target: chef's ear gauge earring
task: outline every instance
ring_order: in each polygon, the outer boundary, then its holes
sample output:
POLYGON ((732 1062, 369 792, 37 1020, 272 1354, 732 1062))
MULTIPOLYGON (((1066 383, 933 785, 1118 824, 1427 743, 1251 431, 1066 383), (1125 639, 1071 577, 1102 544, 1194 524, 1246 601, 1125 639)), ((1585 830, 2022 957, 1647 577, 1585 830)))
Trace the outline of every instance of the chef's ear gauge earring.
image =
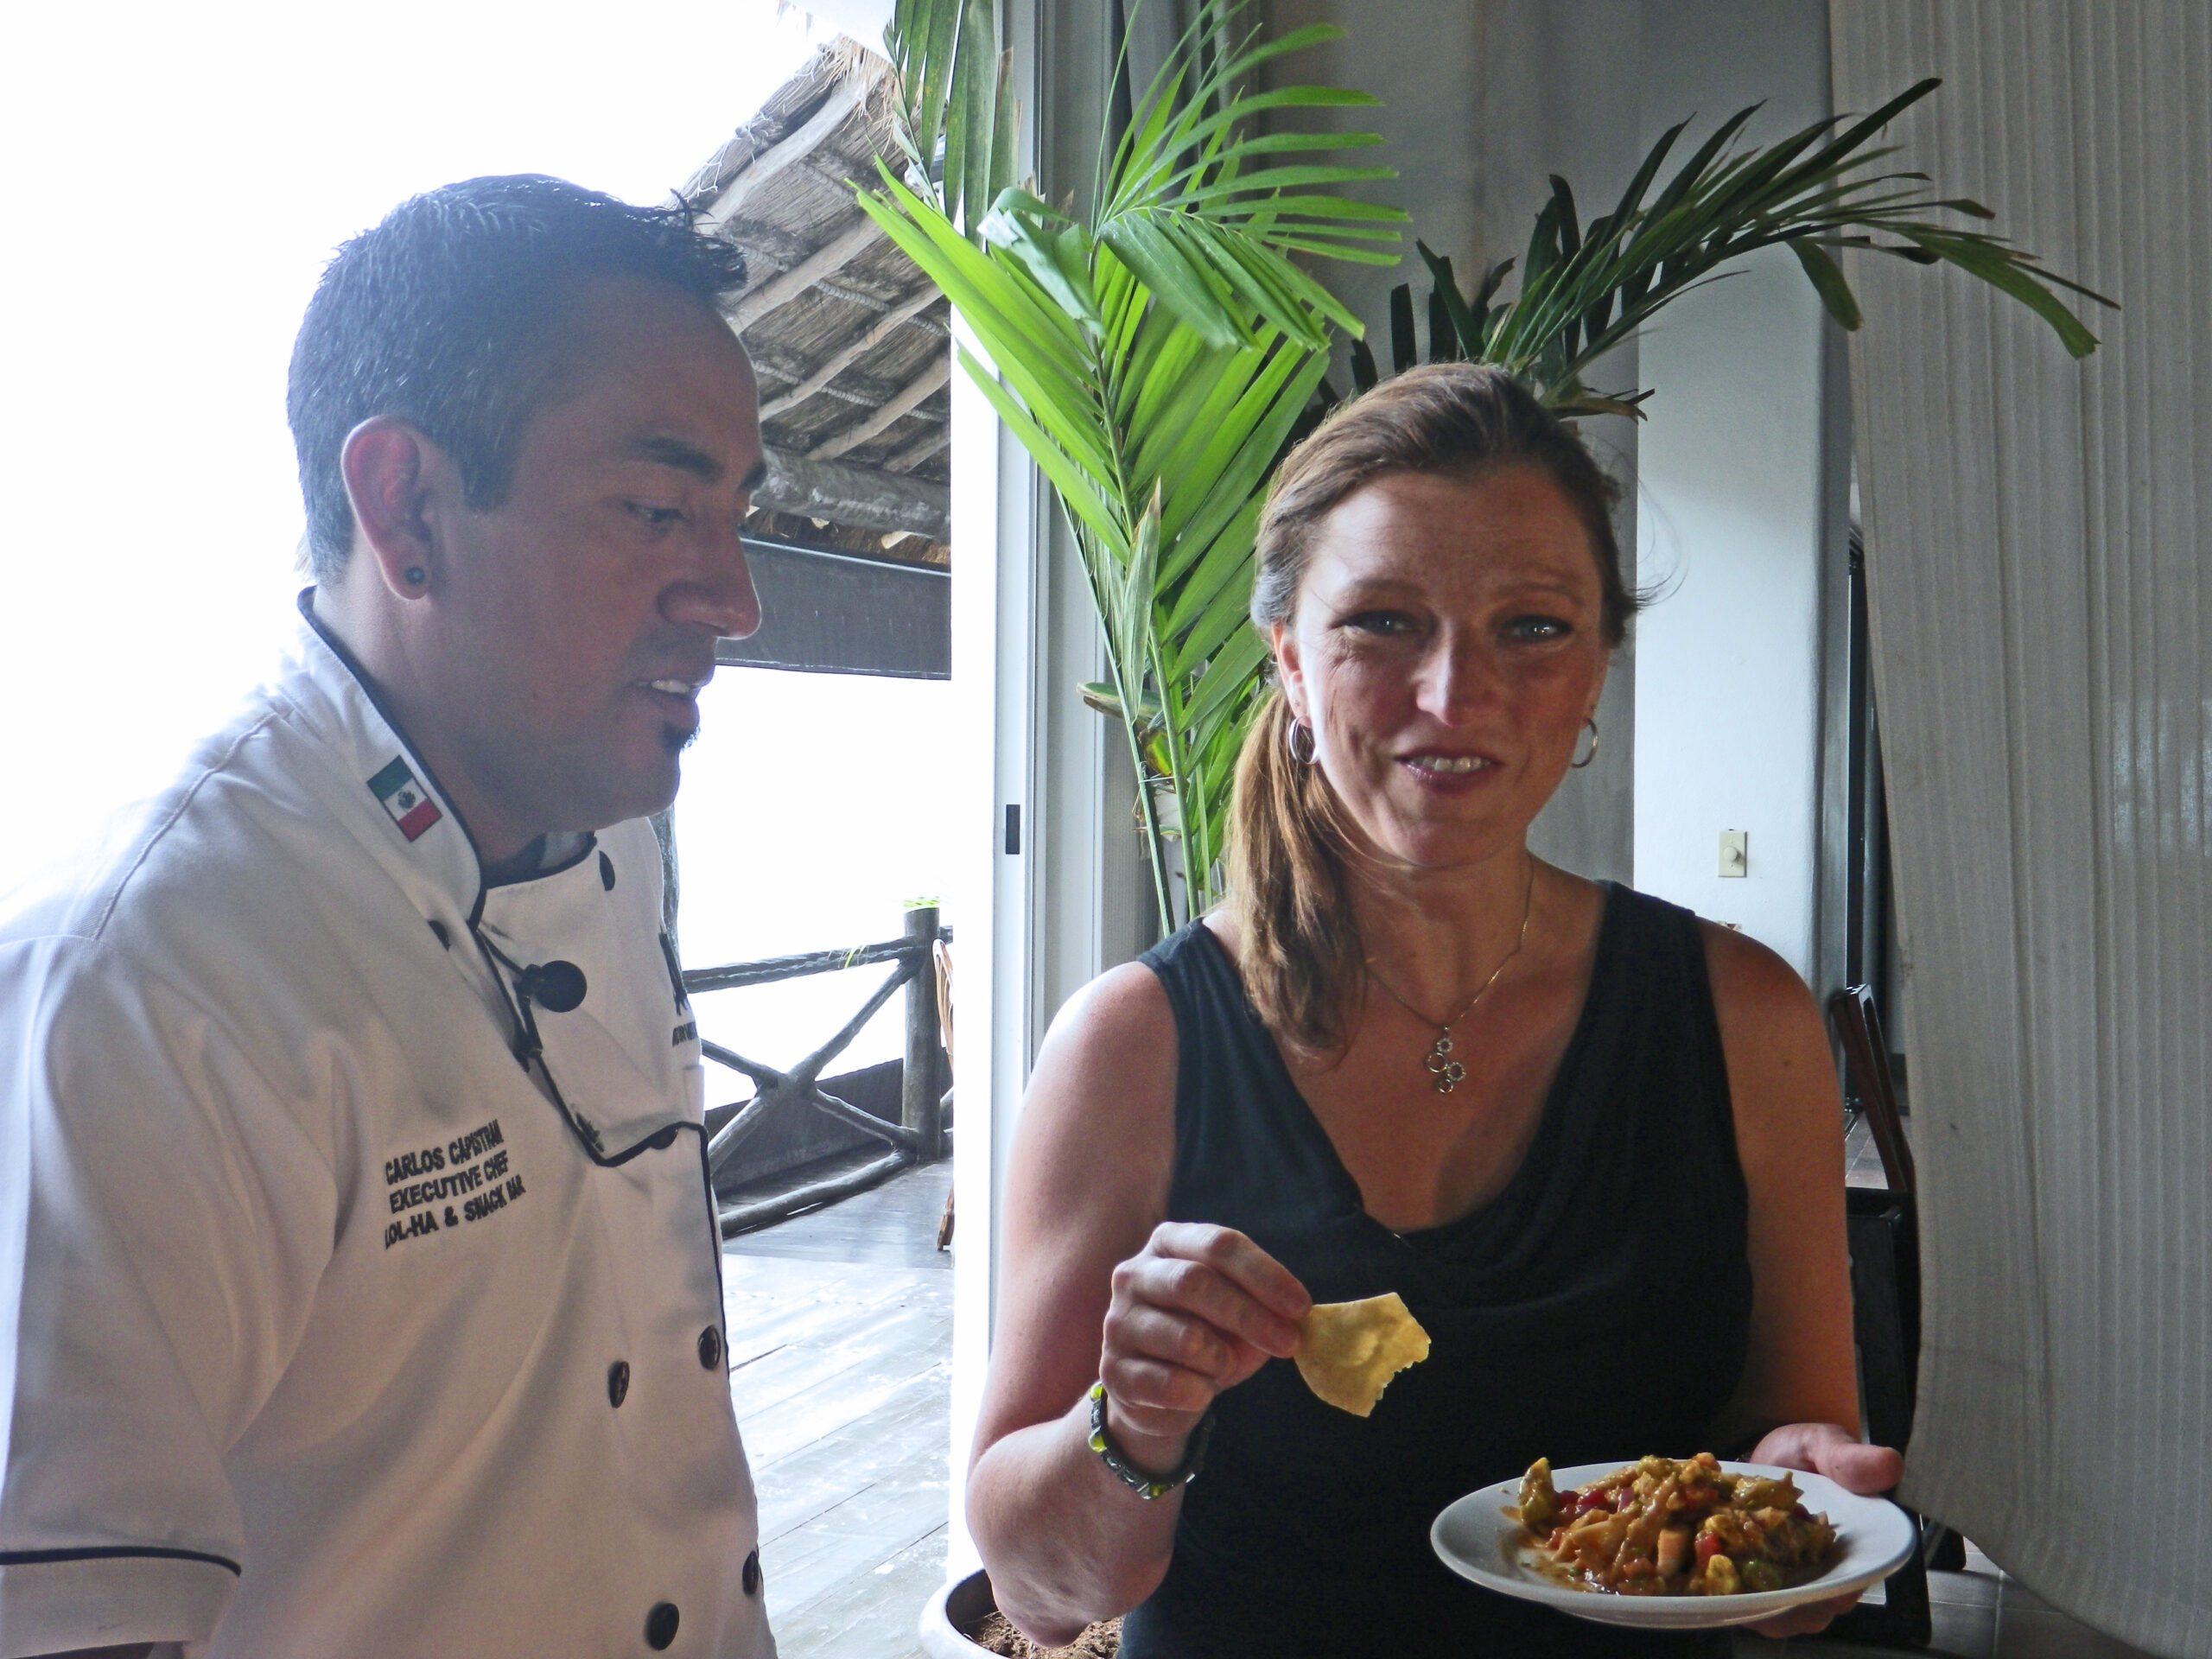
POLYGON ((404 580, 408 586, 418 589, 426 587, 428 581, 428 573, 422 565, 411 565, 404 571, 404 580))

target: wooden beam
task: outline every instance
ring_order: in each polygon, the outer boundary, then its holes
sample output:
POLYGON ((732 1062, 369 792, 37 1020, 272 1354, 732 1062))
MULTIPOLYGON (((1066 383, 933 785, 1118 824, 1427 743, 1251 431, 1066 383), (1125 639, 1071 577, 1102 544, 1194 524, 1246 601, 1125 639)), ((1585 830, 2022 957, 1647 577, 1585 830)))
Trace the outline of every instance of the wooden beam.
POLYGON ((939 297, 938 290, 931 285, 885 315, 861 338, 837 352, 804 381, 762 406, 759 414, 763 421, 772 419, 809 399, 861 356, 939 297))
POLYGON ((785 231, 755 218, 747 217, 731 221, 722 227, 721 235, 742 249, 749 269, 757 268, 766 274, 788 269, 804 260, 814 250, 808 243, 785 231))
MULTIPOLYGON (((950 674, 950 580, 946 567, 898 563, 790 548, 747 537, 743 543, 763 617, 759 631, 744 640, 723 639, 716 647, 716 661, 798 671, 941 679, 950 674)), ((734 976, 747 969, 725 970, 725 983, 762 982, 734 976)), ((829 954, 828 969, 846 966, 842 952, 829 954)), ((811 958, 795 958, 801 967, 811 958)))
POLYGON ((859 305, 880 315, 889 310, 897 296, 888 298, 853 287, 850 283, 823 279, 817 283, 817 291, 859 305))
POLYGON ((772 448, 765 451, 768 475, 753 497, 754 505, 881 531, 903 531, 950 543, 950 487, 841 461, 800 456, 772 448))
POLYGON ((950 352, 934 356, 929 365, 868 417, 810 449, 807 459, 817 461, 830 460, 873 439, 914 409, 918 404, 948 382, 950 368, 950 352))
POLYGON ((883 463, 883 470, 893 474, 905 474, 947 447, 952 439, 949 423, 932 432, 927 433, 883 463))
POLYGON ((874 221, 864 216, 855 225, 795 266, 744 294, 726 313, 732 328, 740 333, 777 308, 801 296, 820 279, 841 269, 882 237, 874 221))
POLYGON ((737 214, 752 195, 777 175, 807 158, 849 116, 868 91, 867 78, 855 73, 839 81, 813 116, 780 142, 757 155, 699 216, 700 229, 716 232, 737 214))

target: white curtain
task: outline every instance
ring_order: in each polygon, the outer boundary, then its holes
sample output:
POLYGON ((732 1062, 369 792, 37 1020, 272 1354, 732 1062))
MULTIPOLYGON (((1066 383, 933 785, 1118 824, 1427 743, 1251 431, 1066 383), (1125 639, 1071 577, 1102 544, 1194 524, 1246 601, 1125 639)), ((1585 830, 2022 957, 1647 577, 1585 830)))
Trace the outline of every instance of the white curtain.
POLYGON ((2103 348, 2077 365, 2025 309, 1959 276, 1853 256, 1866 323, 1853 344, 1855 417, 1910 1024, 1910 1093, 1920 1170, 1927 1299, 1919 1413, 1906 1491, 2056 1606, 2158 1653, 2212 1655, 2212 4, 2196 0, 1834 0, 1835 107, 1863 111, 1930 73, 1947 84, 1893 127, 1894 160, 1994 209, 1998 229, 2126 307, 2088 311, 2103 348))

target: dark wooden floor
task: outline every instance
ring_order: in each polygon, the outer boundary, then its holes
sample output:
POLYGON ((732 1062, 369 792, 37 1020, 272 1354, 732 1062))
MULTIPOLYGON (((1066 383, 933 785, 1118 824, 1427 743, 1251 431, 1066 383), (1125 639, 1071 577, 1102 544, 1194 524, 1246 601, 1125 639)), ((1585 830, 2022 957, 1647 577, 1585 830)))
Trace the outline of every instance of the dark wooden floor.
POLYGON ((759 1496, 767 1607, 783 1659, 912 1659, 920 1653, 915 1630, 921 1606, 944 1581, 948 1500, 951 1259, 933 1246, 951 1174, 950 1164, 908 1173, 843 1203, 728 1243, 724 1260, 734 1400, 759 1496))
MULTIPOLYGON (((949 1480, 950 1257, 934 1250, 934 1236, 951 1175, 949 1165, 909 1173, 845 1203, 729 1243, 724 1253, 734 1401, 760 1497, 767 1606, 783 1659, 920 1659, 915 1626, 921 1605, 944 1582, 949 1480)), ((1936 1638, 1928 1652, 1952 1659, 2144 1659, 2047 1607, 1974 1550, 1966 1573, 1930 1574, 1936 1638)), ((1859 1659, 1878 1650, 1800 1639, 1785 1645, 1740 1634, 1736 1659, 1859 1659)), ((1852 1181, 1878 1185, 1881 1172, 1863 1127, 1854 1124, 1847 1148, 1852 1181)))

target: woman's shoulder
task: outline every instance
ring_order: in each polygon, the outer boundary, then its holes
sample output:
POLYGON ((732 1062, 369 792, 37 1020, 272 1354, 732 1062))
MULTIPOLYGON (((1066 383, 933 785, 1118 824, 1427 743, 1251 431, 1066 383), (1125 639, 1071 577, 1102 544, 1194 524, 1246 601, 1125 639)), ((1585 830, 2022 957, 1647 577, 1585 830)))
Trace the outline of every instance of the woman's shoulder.
POLYGON ((1063 1229, 1072 1217, 1090 1217, 1120 1237, 1133 1228, 1139 1240, 1164 1209, 1172 1159, 1178 1043, 1174 1015, 1158 977, 1141 962, 1112 968, 1075 992, 1053 1019, 1031 1072, 1018 1134, 1009 1194, 1063 1229))
POLYGON ((1795 969, 1780 953, 1737 928, 1699 916, 1695 920, 1706 959, 1714 1003, 1726 1033, 1730 1023, 1796 1023, 1809 1016, 1817 1025, 1818 1016, 1810 989, 1795 969))
POLYGON ((1736 928, 1668 905, 1695 941, 1703 959, 1714 1018, 1735 1108, 1739 1146, 1785 1126, 1808 1120, 1835 1090, 1825 1027, 1814 995, 1793 966, 1779 952, 1736 928))
POLYGON ((1084 1046, 1173 1039, 1175 1027, 1170 999, 1148 952, 1146 957, 1110 968, 1074 992, 1056 1014, 1048 1031, 1047 1043, 1060 1041, 1084 1046))
POLYGON ((1086 1098, 1104 1089, 1125 1097, 1160 1094, 1172 1099, 1178 1049, 1177 1021, 1166 987, 1147 958, 1110 968, 1076 991, 1055 1014, 1039 1051, 1032 1076, 1032 1099, 1052 1096, 1086 1098))
POLYGON ((1651 930, 1665 930, 1687 944, 1694 943, 1704 960, 1716 1010, 1725 1014, 1738 1011, 1757 1017, 1788 1014, 1811 1005, 1811 993, 1796 970, 1782 955, 1732 924, 1713 920, 1663 898, 1619 883, 1598 884, 1610 901, 1610 908, 1651 930))

